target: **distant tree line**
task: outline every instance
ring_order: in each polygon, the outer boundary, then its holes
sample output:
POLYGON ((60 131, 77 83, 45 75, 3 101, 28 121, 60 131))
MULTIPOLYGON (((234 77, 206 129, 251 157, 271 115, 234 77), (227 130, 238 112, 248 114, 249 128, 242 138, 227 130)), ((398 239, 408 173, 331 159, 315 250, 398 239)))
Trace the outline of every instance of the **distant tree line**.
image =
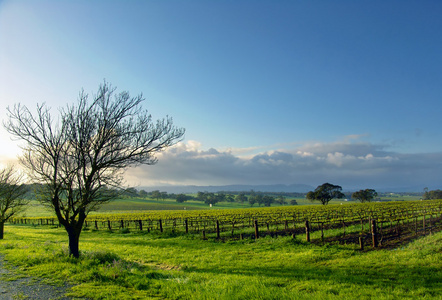
POLYGON ((296 192, 272 192, 258 191, 250 190, 248 191, 219 191, 216 193, 224 193, 234 195, 244 194, 247 195, 255 193, 258 193, 262 195, 267 195, 276 197, 281 196, 288 198, 289 197, 300 198, 305 197, 306 193, 296 192))
MULTIPOLYGON (((316 188, 314 191, 311 191, 306 194, 306 198, 312 202, 317 201, 326 206, 332 199, 340 199, 348 196, 342 192, 342 188, 341 186, 328 183, 324 183, 316 188)), ((364 202, 369 202, 379 195, 377 193, 374 189, 367 189, 361 190, 355 192, 351 194, 351 198, 358 200, 363 203, 364 202)))
MULTIPOLYGON (((282 192, 278 193, 272 192, 255 192, 254 190, 248 191, 229 191, 231 192, 222 191, 214 193, 212 192, 199 192, 194 196, 182 193, 178 194, 163 192, 156 190, 148 192, 131 188, 126 191, 125 196, 130 197, 147 197, 158 200, 173 199, 180 203, 190 200, 200 201, 213 206, 220 202, 235 202, 243 204, 247 203, 252 207, 256 204, 259 206, 271 206, 272 204, 287 205, 298 205, 296 199, 286 199, 289 197, 304 197, 312 202, 317 201, 324 205, 328 204, 333 199, 338 199, 345 198, 357 200, 361 202, 370 202, 376 199, 380 201, 380 196, 390 196, 390 197, 404 195, 422 195, 422 193, 396 193, 392 196, 391 193, 385 193, 379 194, 373 189, 365 189, 354 192, 342 192, 342 187, 338 185, 334 185, 329 183, 318 186, 315 190, 308 193, 290 193, 282 192)), ((442 192, 439 190, 424 193, 424 199, 431 199, 442 198, 442 192), (439 196, 436 195, 439 191, 439 196)))
MULTIPOLYGON (((180 203, 191 200, 200 201, 212 206, 220 202, 234 202, 243 204, 246 203, 253 207, 255 204, 259 206, 271 206, 272 204, 285 205, 298 205, 296 199, 288 199, 292 197, 301 198, 306 198, 311 201, 318 201, 326 205, 331 199, 341 199, 336 197, 330 198, 325 198, 324 203, 320 198, 316 199, 307 198, 307 193, 289 193, 283 192, 279 193, 271 192, 263 192, 251 190, 249 191, 230 191, 232 192, 220 191, 215 193, 209 192, 199 192, 196 194, 189 194, 181 193, 177 194, 159 190, 147 191, 143 189, 138 189, 131 187, 123 190, 119 189, 108 188, 108 190, 124 198, 150 198, 158 201, 160 200, 173 199, 180 203)), ((339 186, 335 186, 342 193, 341 198, 351 199, 363 202, 369 202, 374 200, 379 201, 393 201, 386 199, 381 200, 380 197, 398 198, 402 196, 421 196, 425 199, 442 199, 442 190, 437 190, 429 191, 427 190, 423 193, 378 193, 373 189, 367 189, 354 192, 342 192, 339 186)), ((31 200, 37 200, 36 191, 42 191, 43 184, 26 184, 26 193, 23 198, 31 200)), ((321 192, 316 197, 322 197, 321 192)))
POLYGON ((438 189, 437 190, 433 190, 429 191, 426 190, 423 195, 423 199, 426 200, 438 199, 442 199, 442 191, 438 189))
MULTIPOLYGON (((263 195, 260 193, 252 193, 246 196, 246 193, 242 192, 235 195, 233 194, 222 192, 215 193, 205 192, 198 192, 196 198, 201 201, 209 205, 214 205, 219 202, 229 202, 248 203, 252 206, 255 204, 266 206, 270 206, 271 204, 276 202, 275 197, 267 195, 263 195)), ((279 203, 282 204, 282 202, 279 203)))
POLYGON ((298 205, 296 199, 287 199, 291 197, 305 198, 313 202, 318 201, 322 204, 326 205, 333 199, 339 199, 344 198, 356 200, 360 202, 383 201, 393 201, 386 199, 381 200, 382 197, 398 198, 402 196, 421 196, 425 199, 442 199, 442 191, 438 190, 432 191, 426 191, 423 193, 408 193, 404 192, 392 193, 379 193, 372 189, 365 189, 353 192, 342 192, 342 187, 328 183, 318 186, 315 190, 308 193, 267 192, 253 191, 255 190, 245 191, 220 191, 215 193, 209 192, 198 192, 195 196, 183 193, 177 194, 156 190, 147 193, 144 189, 138 191, 134 188, 130 188, 125 191, 124 196, 129 197, 134 197, 151 198, 156 200, 175 199, 180 203, 190 200, 201 201, 209 205, 215 205, 219 202, 235 202, 243 204, 246 203, 253 207, 256 203, 259 206, 271 206, 272 204, 287 205, 298 205))
POLYGON ((297 205, 296 199, 288 200, 286 199, 286 195, 290 194, 294 194, 299 197, 304 195, 299 193, 280 193, 258 192, 253 191, 245 192, 226 192, 222 191, 214 193, 212 192, 203 192, 199 191, 195 196, 187 194, 181 193, 180 194, 168 193, 164 191, 154 190, 150 192, 146 192, 144 189, 138 190, 134 188, 127 188, 122 194, 123 197, 134 197, 149 198, 157 200, 174 199, 179 203, 182 203, 191 200, 200 201, 213 206, 220 202, 235 202, 243 204, 246 203, 253 207, 256 203, 259 206, 271 206, 271 204, 288 205, 297 205))

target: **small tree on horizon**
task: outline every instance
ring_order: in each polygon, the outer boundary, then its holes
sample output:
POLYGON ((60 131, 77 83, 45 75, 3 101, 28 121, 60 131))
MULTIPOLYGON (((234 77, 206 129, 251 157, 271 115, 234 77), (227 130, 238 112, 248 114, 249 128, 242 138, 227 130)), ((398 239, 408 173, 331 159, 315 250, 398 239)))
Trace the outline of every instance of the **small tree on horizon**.
POLYGON ((151 197, 154 199, 159 200, 161 197, 161 192, 159 190, 155 190, 151 192, 151 197))
POLYGON ((264 205, 264 206, 269 207, 270 207, 273 202, 274 204, 275 198, 271 196, 266 195, 262 197, 263 200, 262 201, 264 205))
POLYGON ((316 188, 314 191, 311 191, 306 194, 306 198, 312 202, 315 201, 320 201, 323 205, 327 205, 331 200, 335 198, 337 199, 345 197, 345 196, 342 192, 342 187, 338 185, 334 185, 329 183, 324 183, 316 188))
POLYGON ((189 198, 190 197, 184 194, 178 194, 176 197, 176 202, 181 203, 182 203, 188 200, 189 198))
POLYGON ((238 202, 243 203, 247 201, 248 201, 248 199, 246 195, 244 194, 246 193, 239 193, 239 194, 235 196, 235 200, 238 202))
POLYGON ((141 189, 138 193, 140 197, 145 198, 149 195, 148 194, 144 189, 141 189))
POLYGON ((223 197, 224 197, 223 194, 207 193, 205 195, 205 201, 204 199, 205 204, 214 206, 217 203, 221 201, 222 201, 223 197))
POLYGON ((360 190, 356 192, 353 193, 351 197, 358 200, 362 203, 367 202, 369 202, 374 199, 378 195, 376 191, 373 189, 366 189, 364 190, 360 190))

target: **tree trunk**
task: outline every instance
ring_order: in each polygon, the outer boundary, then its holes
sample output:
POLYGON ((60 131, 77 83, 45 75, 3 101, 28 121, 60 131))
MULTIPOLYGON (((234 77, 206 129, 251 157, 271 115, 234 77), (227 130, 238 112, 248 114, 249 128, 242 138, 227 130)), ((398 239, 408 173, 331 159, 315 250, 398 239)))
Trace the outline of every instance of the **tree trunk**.
POLYGON ((4 222, 0 222, 0 239, 1 241, 4 237, 4 222))
POLYGON ((69 242, 69 255, 70 255, 76 258, 79 258, 79 241, 81 230, 75 230, 77 229, 72 226, 66 227, 66 229, 68 234, 69 242))
POLYGON ((84 222, 85 222, 86 216, 84 213, 79 213, 78 220, 76 220, 69 222, 70 223, 66 222, 65 221, 64 226, 68 234, 69 242, 69 255, 75 257, 75 258, 79 258, 80 254, 79 253, 79 240, 81 232, 82 231, 84 222))
POLYGON ((77 220, 73 219, 64 218, 57 201, 56 197, 53 203, 58 220, 59 224, 63 225, 65 229, 68 234, 69 244, 69 255, 79 259, 80 254, 79 251, 79 240, 81 232, 83 228, 83 225, 87 216, 83 209, 79 212, 77 220))

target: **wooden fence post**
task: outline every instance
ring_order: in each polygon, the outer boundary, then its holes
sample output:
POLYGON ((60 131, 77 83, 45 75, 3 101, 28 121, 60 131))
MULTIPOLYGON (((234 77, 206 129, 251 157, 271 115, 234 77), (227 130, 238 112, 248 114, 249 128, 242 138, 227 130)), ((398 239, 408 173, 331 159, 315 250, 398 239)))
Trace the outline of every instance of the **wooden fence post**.
POLYGON ((309 242, 310 242, 310 228, 309 224, 310 225, 308 220, 305 221, 306 237, 306 241, 309 242))
POLYGON ((372 238, 373 247, 376 248, 378 245, 377 233, 376 222, 375 220, 371 220, 371 224, 372 238))
POLYGON ((361 252, 363 249, 364 251, 364 241, 363 237, 360 236, 359 239, 359 243, 361 252))
POLYGON ((139 226, 139 230, 142 231, 143 229, 142 220, 138 220, 139 226))
POLYGON ((258 239, 259 237, 258 221, 256 220, 254 221, 255 233, 255 239, 258 239))
POLYGON ((296 225, 295 223, 293 229, 292 238, 295 239, 296 237, 296 231, 295 233, 296 229, 296 225))
POLYGON ((219 220, 216 220, 216 229, 217 239, 220 239, 220 227, 219 220))
POLYGON ((432 214, 430 214, 429 221, 429 227, 430 225, 429 230, 429 234, 432 235, 432 214))
POLYGON ((185 225, 186 235, 188 232, 188 219, 185 219, 185 225))
POLYGON ((417 219, 419 218, 415 217, 415 235, 419 234, 418 233, 418 223, 417 219))
POLYGON ((159 219, 159 225, 161 234, 163 231, 162 221, 163 220, 159 219))

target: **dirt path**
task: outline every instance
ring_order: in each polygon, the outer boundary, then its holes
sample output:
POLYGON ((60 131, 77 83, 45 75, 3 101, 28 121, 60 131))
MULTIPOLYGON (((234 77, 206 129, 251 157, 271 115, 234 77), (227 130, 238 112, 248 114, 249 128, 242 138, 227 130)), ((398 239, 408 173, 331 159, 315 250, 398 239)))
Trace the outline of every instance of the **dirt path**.
POLYGON ((8 277, 13 275, 10 271, 4 268, 4 258, 0 254, 0 300, 16 300, 20 299, 45 300, 54 299, 61 300, 67 300, 74 299, 64 296, 69 286, 67 285, 61 287, 49 285, 42 282, 40 279, 28 277, 10 281, 8 281, 8 277))

